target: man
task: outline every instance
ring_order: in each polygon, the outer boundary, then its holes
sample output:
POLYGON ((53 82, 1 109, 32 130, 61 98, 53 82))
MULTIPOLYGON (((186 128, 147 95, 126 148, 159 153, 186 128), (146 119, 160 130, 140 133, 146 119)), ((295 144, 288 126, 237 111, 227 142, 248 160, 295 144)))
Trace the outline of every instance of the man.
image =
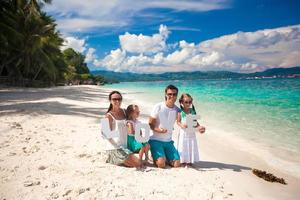
POLYGON ((178 88, 173 85, 168 85, 165 90, 165 101, 160 103, 156 104, 151 113, 149 120, 149 124, 153 134, 150 138, 149 143, 151 147, 151 152, 155 165, 160 168, 164 168, 166 164, 166 160, 173 167, 180 167, 180 159, 179 154, 174 145, 174 141, 172 141, 172 133, 174 124, 176 120, 177 113, 179 112, 179 108, 175 104, 177 98, 178 92, 178 88))

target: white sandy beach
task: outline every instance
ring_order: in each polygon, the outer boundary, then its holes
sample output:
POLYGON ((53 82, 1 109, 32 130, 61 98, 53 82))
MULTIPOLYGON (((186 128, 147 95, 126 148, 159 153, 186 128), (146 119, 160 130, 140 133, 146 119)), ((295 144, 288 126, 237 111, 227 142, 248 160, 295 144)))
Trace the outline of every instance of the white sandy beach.
MULTIPOLYGON (((158 199, 237 199, 241 200, 250 199, 298 199, 300 195, 300 177, 286 171, 281 167, 274 167, 274 162, 272 166, 259 156, 262 150, 250 148, 245 141, 235 138, 223 137, 210 132, 207 126, 207 133, 198 137, 201 161, 193 168, 176 168, 158 169, 150 164, 142 169, 120 167, 105 163, 104 141, 100 136, 100 120, 103 116, 108 106, 108 95, 109 91, 98 86, 69 86, 44 89, 26 89, 0 88, 0 199, 158 199), (288 185, 268 182, 252 174, 251 167, 265 170, 285 179, 288 185)), ((133 94, 124 94, 123 108, 132 103, 133 94)), ((139 105, 145 121, 149 113, 145 105, 139 105)), ((177 138, 175 129, 173 138, 177 138)))

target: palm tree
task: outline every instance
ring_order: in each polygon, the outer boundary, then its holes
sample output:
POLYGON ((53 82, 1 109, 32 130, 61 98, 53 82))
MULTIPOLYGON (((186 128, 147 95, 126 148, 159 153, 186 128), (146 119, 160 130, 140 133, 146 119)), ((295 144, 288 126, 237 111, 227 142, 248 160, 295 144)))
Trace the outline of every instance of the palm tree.
MULTIPOLYGON (((8 67, 12 62, 19 63, 15 60, 21 56, 17 53, 18 49, 18 44, 19 44, 24 40, 24 36, 18 31, 18 27, 19 23, 18 22, 20 18, 20 12, 16 12, 16 5, 19 3, 6 0, 0 2, 0 27, 2 31, 0 33, 0 39, 1 37, 0 44, 0 55, 2 59, 1 60, 0 69, 0 73, 1 75, 4 68, 4 67, 8 67)), ((8 68, 6 69, 11 72, 11 73, 16 70, 8 68)), ((16 76, 17 72, 15 72, 16 76)))
POLYGON ((45 13, 41 11, 41 4, 52 2, 48 0, 41 1, 33 0, 5 0, 1 2, 0 19, 0 27, 3 31, 0 35, 1 42, 0 43, 1 50, 0 55, 2 59, 0 65, 0 74, 2 73, 4 66, 8 72, 10 78, 17 80, 21 79, 40 80, 50 82, 56 82, 58 78, 62 78, 66 65, 63 60, 63 56, 59 48, 62 44, 63 41, 58 33, 55 29, 56 25, 53 19, 45 13))

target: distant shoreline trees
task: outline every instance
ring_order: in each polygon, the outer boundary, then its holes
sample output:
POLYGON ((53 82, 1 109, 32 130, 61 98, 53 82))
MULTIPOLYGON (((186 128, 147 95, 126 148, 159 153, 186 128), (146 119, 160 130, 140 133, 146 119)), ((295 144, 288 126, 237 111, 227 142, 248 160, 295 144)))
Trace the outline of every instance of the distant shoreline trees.
POLYGON ((101 81, 101 83, 105 83, 103 76, 94 77, 90 73, 86 63, 84 61, 85 57, 72 49, 66 49, 63 53, 60 48, 63 44, 63 40, 60 34, 56 29, 55 20, 40 9, 46 3, 51 3, 51 0, 0 0, 0 7, 0 77, 6 77, 7 85, 28 86, 33 86, 37 87, 71 83, 76 81, 80 84, 89 79, 91 84, 95 84, 96 79, 101 81))

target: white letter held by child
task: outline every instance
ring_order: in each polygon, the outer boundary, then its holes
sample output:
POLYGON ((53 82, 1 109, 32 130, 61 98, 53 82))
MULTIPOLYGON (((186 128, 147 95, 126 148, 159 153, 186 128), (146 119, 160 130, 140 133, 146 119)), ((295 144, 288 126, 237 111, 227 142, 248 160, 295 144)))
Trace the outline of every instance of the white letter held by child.
POLYGON ((195 130, 195 128, 193 127, 197 126, 197 121, 195 120, 200 119, 200 116, 198 115, 193 115, 189 114, 186 116, 186 120, 187 128, 186 127, 187 132, 194 132, 195 130))
POLYGON ((135 130, 135 139, 139 142, 144 143, 148 141, 150 136, 150 128, 148 124, 142 123, 138 123, 137 125, 136 123, 135 130), (144 129, 144 131, 141 130, 144 129), (142 134, 139 133, 143 132, 142 133, 142 134))

